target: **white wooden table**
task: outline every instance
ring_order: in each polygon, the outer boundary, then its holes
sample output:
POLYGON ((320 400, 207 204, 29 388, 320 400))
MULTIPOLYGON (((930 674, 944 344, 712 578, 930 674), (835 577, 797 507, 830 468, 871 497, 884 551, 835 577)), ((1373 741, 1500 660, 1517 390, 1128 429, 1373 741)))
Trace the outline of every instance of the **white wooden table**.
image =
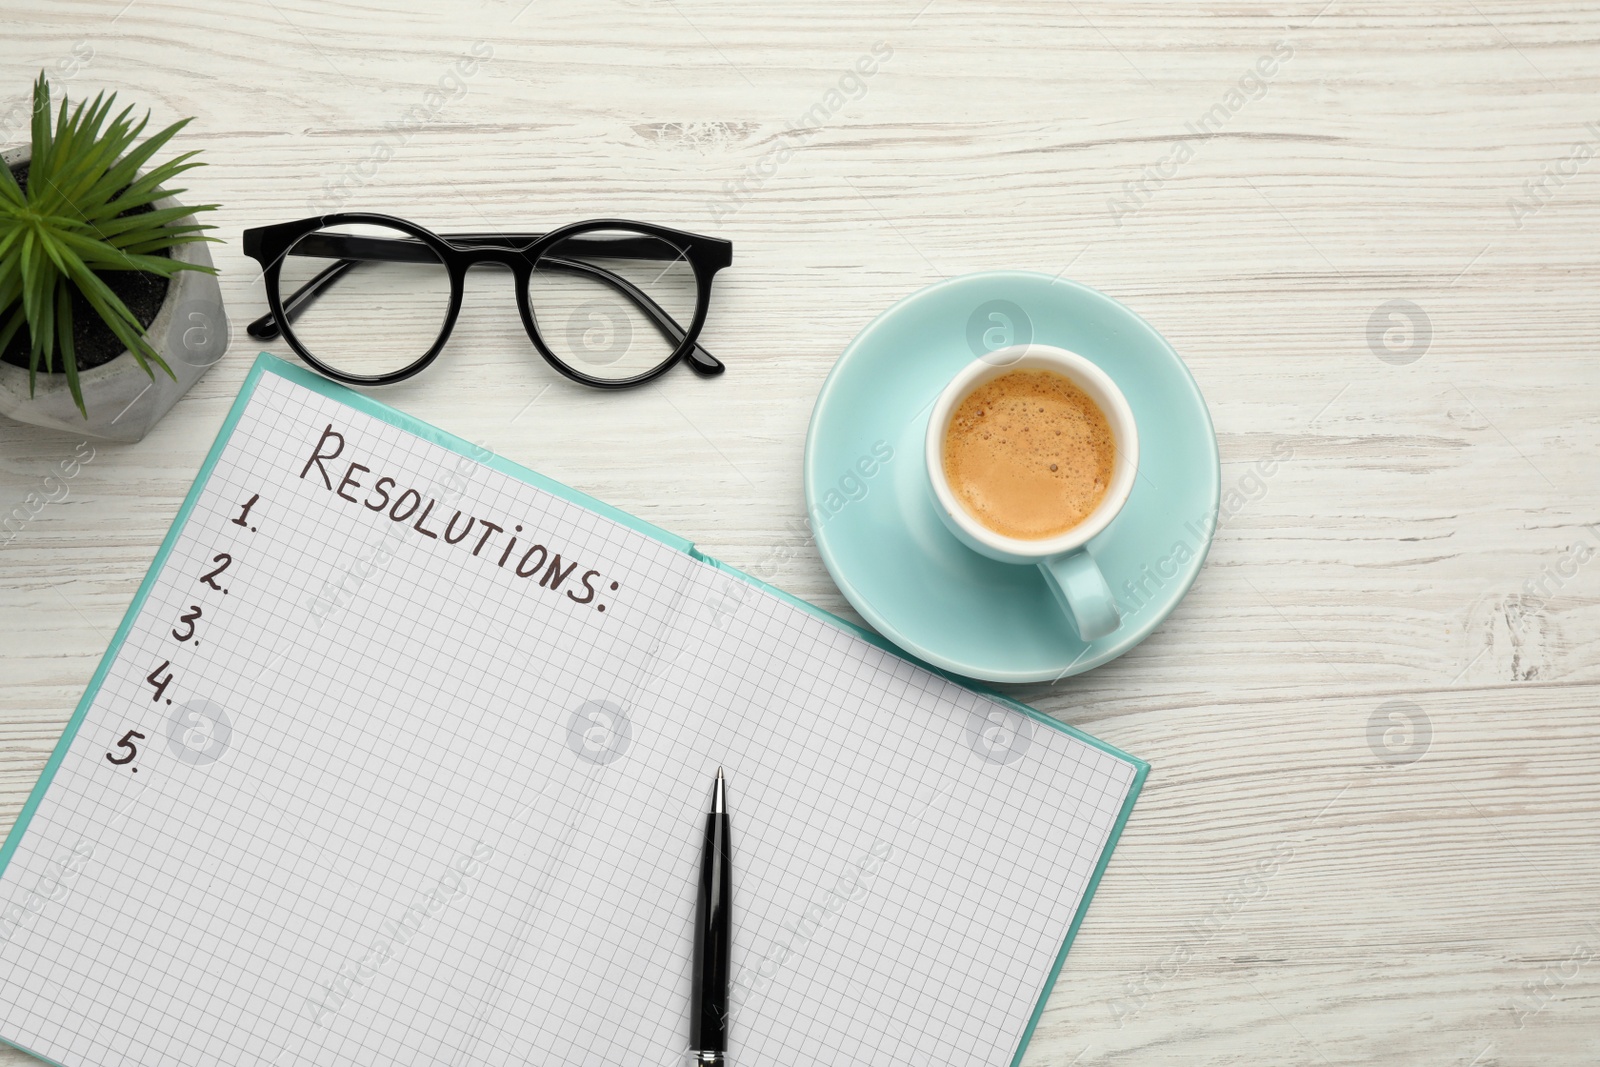
MULTIPOLYGON (((939 277, 1004 266, 1063 272, 1129 303, 1173 341, 1208 397, 1224 457, 1224 518, 1206 570, 1177 614, 1138 650, 1088 675, 1016 695, 1152 762, 1153 773, 1027 1053, 1028 1064, 1590 1064, 1600 1060, 1600 540, 1595 460, 1600 440, 1600 160, 1600 5, 1540 0, 1389 4, 1312 0, 1271 5, 851 0, 790 4, 481 0, 453 5, 172 0, 9 2, 0 67, 0 140, 22 137, 29 81, 42 66, 72 95, 113 87, 166 122, 193 114, 185 145, 206 150, 192 197, 222 202, 217 259, 234 319, 232 351, 142 444, 102 446, 54 502, 0 548, 4 689, 0 693, 0 831, 10 826, 92 672, 258 348, 241 328, 263 303, 239 230, 348 204, 444 227, 526 226, 615 214, 721 235, 736 243, 703 340, 731 369, 710 383, 683 372, 623 396, 564 384, 528 348, 503 274, 475 274, 460 327, 439 365, 383 399, 650 520, 831 610, 850 613, 802 532, 801 450, 814 395, 841 348, 879 309, 939 277), (428 96, 473 47, 492 53, 472 76, 428 96), (875 45, 892 53, 868 80, 845 76, 875 45), (792 123, 799 149, 778 167, 763 165, 792 123)), ((77 439, 0 424, 0 512, 38 491, 77 439)))

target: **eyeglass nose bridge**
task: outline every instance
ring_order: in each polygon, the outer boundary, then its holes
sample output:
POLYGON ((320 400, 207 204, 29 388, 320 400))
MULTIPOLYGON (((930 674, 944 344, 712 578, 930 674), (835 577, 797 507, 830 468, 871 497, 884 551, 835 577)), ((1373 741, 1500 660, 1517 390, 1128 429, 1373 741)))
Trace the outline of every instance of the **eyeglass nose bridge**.
POLYGON ((524 250, 505 246, 479 245, 462 250, 463 255, 458 262, 463 275, 473 268, 486 265, 505 267, 511 271, 519 283, 524 282, 531 273, 538 257, 524 250))

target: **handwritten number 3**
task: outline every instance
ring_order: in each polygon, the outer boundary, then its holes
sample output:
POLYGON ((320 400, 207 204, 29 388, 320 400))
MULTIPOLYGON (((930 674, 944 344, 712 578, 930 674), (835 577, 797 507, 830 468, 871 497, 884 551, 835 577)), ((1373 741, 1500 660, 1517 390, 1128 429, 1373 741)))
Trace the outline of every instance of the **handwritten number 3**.
POLYGON ((232 557, 226 553, 219 553, 213 557, 213 562, 221 563, 218 567, 202 576, 199 580, 214 590, 222 591, 215 578, 226 571, 232 562, 232 557))
POLYGON ((187 624, 187 632, 180 633, 176 627, 172 631, 173 638, 181 642, 185 642, 191 639, 195 632, 195 621, 202 617, 202 612, 199 605, 190 605, 190 611, 180 617, 180 623, 187 624))

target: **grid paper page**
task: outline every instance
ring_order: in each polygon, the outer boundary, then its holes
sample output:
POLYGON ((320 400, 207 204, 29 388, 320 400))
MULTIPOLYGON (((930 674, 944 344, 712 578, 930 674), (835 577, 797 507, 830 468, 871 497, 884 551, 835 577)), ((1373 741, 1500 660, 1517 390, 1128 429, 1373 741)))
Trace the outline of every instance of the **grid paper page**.
POLYGON ((685 1056, 694 885, 709 778, 720 763, 729 775, 735 854, 734 1063, 1009 1063, 1137 776, 1133 764, 904 662, 844 629, 650 537, 270 372, 262 375, 0 881, 0 1036, 60 1064, 445 1065, 541 1063, 667 1065, 685 1056))

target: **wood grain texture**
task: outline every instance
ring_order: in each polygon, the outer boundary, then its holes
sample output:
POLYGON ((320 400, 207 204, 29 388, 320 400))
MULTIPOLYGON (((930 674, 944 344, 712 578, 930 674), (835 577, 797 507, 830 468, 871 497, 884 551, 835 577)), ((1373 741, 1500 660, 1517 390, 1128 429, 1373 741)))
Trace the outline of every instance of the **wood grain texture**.
MULTIPOLYGON (((437 367, 382 399, 693 539, 710 553, 837 612, 850 613, 804 535, 800 459, 813 396, 850 336, 893 300, 940 277, 1001 266, 1060 272, 1123 299, 1165 334, 1193 369, 1217 423, 1229 504, 1201 580, 1166 626, 1131 654, 1088 675, 1016 695, 1152 761, 1154 772, 1040 1024, 1027 1064, 1576 1064, 1600 1061, 1600 505, 1597 501, 1600 159, 1600 7, 1535 0, 1408 4, 829 0, 760 6, 729 1, 361 3, 35 0, 8 6, 0 76, 0 138, 18 139, 29 79, 43 66, 72 94, 114 87, 164 121, 196 115, 184 139, 212 164, 192 177, 194 195, 221 202, 218 261, 235 323, 232 353, 138 446, 101 445, 67 491, 0 548, 0 608, 9 620, 0 703, 0 828, 9 826, 99 659, 257 348, 241 329, 263 301, 238 231, 346 203, 445 228, 530 227, 604 215, 637 216, 733 239, 704 341, 731 369, 712 383, 681 372, 628 395, 602 396, 561 382, 528 349, 501 274, 475 273, 458 333, 437 367), (481 41, 493 54, 441 108, 408 126, 455 61, 481 41), (881 41, 893 53, 859 88, 846 74, 881 41), (1397 300, 1428 336, 1382 310, 1397 300)), ((23 501, 76 440, 0 424, 0 503, 23 501)))

